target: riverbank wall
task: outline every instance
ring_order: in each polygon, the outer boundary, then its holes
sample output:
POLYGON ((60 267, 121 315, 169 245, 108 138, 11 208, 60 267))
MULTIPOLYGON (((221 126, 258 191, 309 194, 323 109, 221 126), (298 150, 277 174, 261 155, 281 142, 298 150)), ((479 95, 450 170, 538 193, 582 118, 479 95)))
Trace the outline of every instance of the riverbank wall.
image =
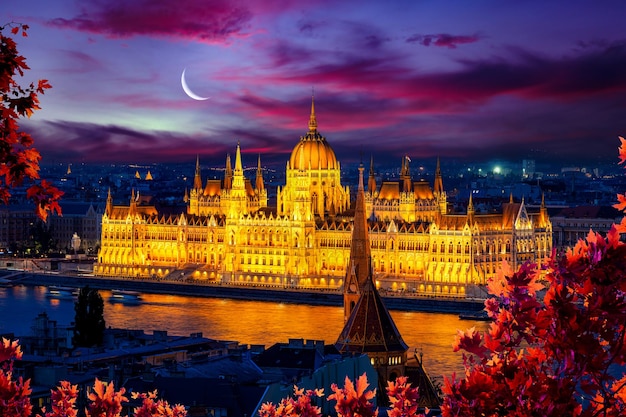
MULTIPOLYGON (((64 286, 78 288, 86 286, 101 290, 127 290, 148 293, 235 299, 318 305, 341 306, 343 302, 343 295, 335 290, 309 290, 290 288, 270 288, 262 286, 247 286, 177 281, 120 279, 89 276, 29 273, 24 273, 13 280, 14 284, 20 284, 34 286, 64 286)), ((468 299, 418 296, 411 294, 401 294, 385 295, 381 294, 387 308, 391 310, 408 311, 417 311, 439 313, 463 313, 481 311, 485 303, 479 299, 468 299)))

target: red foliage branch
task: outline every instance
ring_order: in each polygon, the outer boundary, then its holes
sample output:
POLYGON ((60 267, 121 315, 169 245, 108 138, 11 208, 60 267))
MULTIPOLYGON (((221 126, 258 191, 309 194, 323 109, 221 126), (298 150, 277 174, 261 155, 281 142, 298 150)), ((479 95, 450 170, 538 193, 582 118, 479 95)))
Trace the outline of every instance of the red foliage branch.
POLYGON ((31 83, 26 87, 21 86, 15 79, 16 75, 23 76, 28 67, 25 58, 18 53, 16 42, 9 36, 3 35, 3 30, 10 26, 12 35, 17 35, 20 29, 23 37, 27 36, 28 25, 11 23, 0 27, 0 161, 0 198, 6 205, 11 197, 12 189, 27 182, 32 184, 27 191, 27 197, 34 202, 36 214, 45 221, 49 211, 61 214, 61 210, 58 201, 63 193, 46 181, 38 182, 41 156, 37 149, 33 147, 34 141, 30 134, 20 131, 18 121, 22 116, 30 117, 35 111, 40 109, 38 95, 43 93, 51 87, 47 80, 40 80, 36 83, 31 83))
POLYGON ((0 416, 13 417, 29 417, 32 411, 32 405, 30 401, 30 380, 24 381, 21 376, 16 380, 13 379, 13 366, 14 360, 22 358, 22 353, 17 341, 12 342, 4 338, 0 344, 0 416))
MULTIPOLYGON (((339 417, 377 417, 379 411, 374 405, 373 400, 376 395, 376 389, 368 390, 369 385, 365 373, 356 380, 356 385, 346 376, 343 389, 336 384, 331 385, 332 394, 327 397, 326 401, 336 401, 334 409, 339 417)), ((311 405, 313 397, 323 397, 323 390, 303 390, 295 386, 293 397, 283 398, 278 405, 271 403, 264 403, 258 413, 260 417, 321 417, 321 411, 319 407, 311 405)), ((411 387, 406 377, 401 376, 397 378, 395 382, 388 382, 387 391, 391 407, 388 411, 389 417, 424 417, 429 414, 430 410, 426 409, 424 414, 419 412, 419 399, 418 388, 411 387)))

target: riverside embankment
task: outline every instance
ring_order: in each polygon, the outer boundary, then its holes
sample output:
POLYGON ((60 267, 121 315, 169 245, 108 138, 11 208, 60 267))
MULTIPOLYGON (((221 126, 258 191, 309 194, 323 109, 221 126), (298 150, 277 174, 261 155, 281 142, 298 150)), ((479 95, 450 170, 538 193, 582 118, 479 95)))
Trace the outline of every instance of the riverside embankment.
MULTIPOLYGON (((174 281, 139 279, 108 278, 79 275, 68 275, 32 273, 26 272, 13 278, 13 283, 34 286, 63 286, 79 288, 88 285, 92 288, 107 290, 127 290, 145 293, 181 295, 248 300, 271 301, 286 303, 297 303, 313 305, 319 305, 340 306, 344 300, 340 291, 325 289, 311 289, 271 287, 264 286, 221 284, 196 281, 174 281)), ((475 300, 455 298, 430 297, 404 293, 381 294, 387 307, 392 310, 450 313, 476 312, 484 307, 482 300, 475 300)))

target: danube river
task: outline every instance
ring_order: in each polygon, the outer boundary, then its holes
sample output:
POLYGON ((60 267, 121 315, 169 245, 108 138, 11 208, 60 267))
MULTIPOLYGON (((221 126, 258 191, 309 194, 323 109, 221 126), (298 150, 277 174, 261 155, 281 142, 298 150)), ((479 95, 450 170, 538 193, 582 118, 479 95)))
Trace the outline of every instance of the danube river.
MULTIPOLYGON (((102 290, 101 294, 106 303, 104 312, 106 325, 116 328, 143 329, 148 332, 155 330, 167 330, 169 334, 180 335, 202 332, 205 337, 221 340, 234 340, 244 344, 260 344, 268 347, 277 342, 287 342, 289 338, 297 338, 323 340, 327 343, 334 343, 343 325, 343 312, 342 307, 316 306, 270 302, 250 301, 143 293, 141 303, 134 305, 109 302, 111 292, 102 290)), ((487 323, 461 320, 454 314, 391 311, 391 314, 403 338, 412 351, 422 352, 425 367, 432 377, 436 378, 463 370, 461 354, 452 352, 452 346, 457 330, 475 326, 479 329, 487 329, 487 323)), ((56 320, 59 326, 69 325, 74 319, 74 299, 48 298, 46 286, 17 286, 8 288, 0 288, 0 333, 29 334, 34 318, 44 310, 52 320, 56 320)))

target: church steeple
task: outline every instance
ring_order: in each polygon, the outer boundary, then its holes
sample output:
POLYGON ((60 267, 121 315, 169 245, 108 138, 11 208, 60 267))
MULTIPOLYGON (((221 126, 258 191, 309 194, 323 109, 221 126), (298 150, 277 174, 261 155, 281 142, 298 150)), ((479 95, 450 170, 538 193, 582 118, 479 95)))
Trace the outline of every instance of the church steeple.
POLYGON ((371 275, 371 250, 368 231, 368 225, 366 217, 363 174, 364 168, 362 163, 359 168, 359 180, 353 225, 349 262, 344 283, 344 321, 347 321, 366 282, 371 275))
POLYGON ((390 380, 404 374, 407 358, 406 353, 408 349, 375 286, 373 279, 373 272, 371 266, 371 250, 369 244, 368 224, 365 215, 363 176, 364 169, 362 164, 359 168, 359 182, 352 234, 349 263, 344 286, 344 326, 335 344, 338 351, 344 353, 368 354, 379 375, 379 382, 390 380))
POLYGON ((309 123, 308 125, 310 134, 311 133, 316 133, 317 131, 317 123, 315 115, 314 98, 314 93, 312 96, 311 111, 309 123))

